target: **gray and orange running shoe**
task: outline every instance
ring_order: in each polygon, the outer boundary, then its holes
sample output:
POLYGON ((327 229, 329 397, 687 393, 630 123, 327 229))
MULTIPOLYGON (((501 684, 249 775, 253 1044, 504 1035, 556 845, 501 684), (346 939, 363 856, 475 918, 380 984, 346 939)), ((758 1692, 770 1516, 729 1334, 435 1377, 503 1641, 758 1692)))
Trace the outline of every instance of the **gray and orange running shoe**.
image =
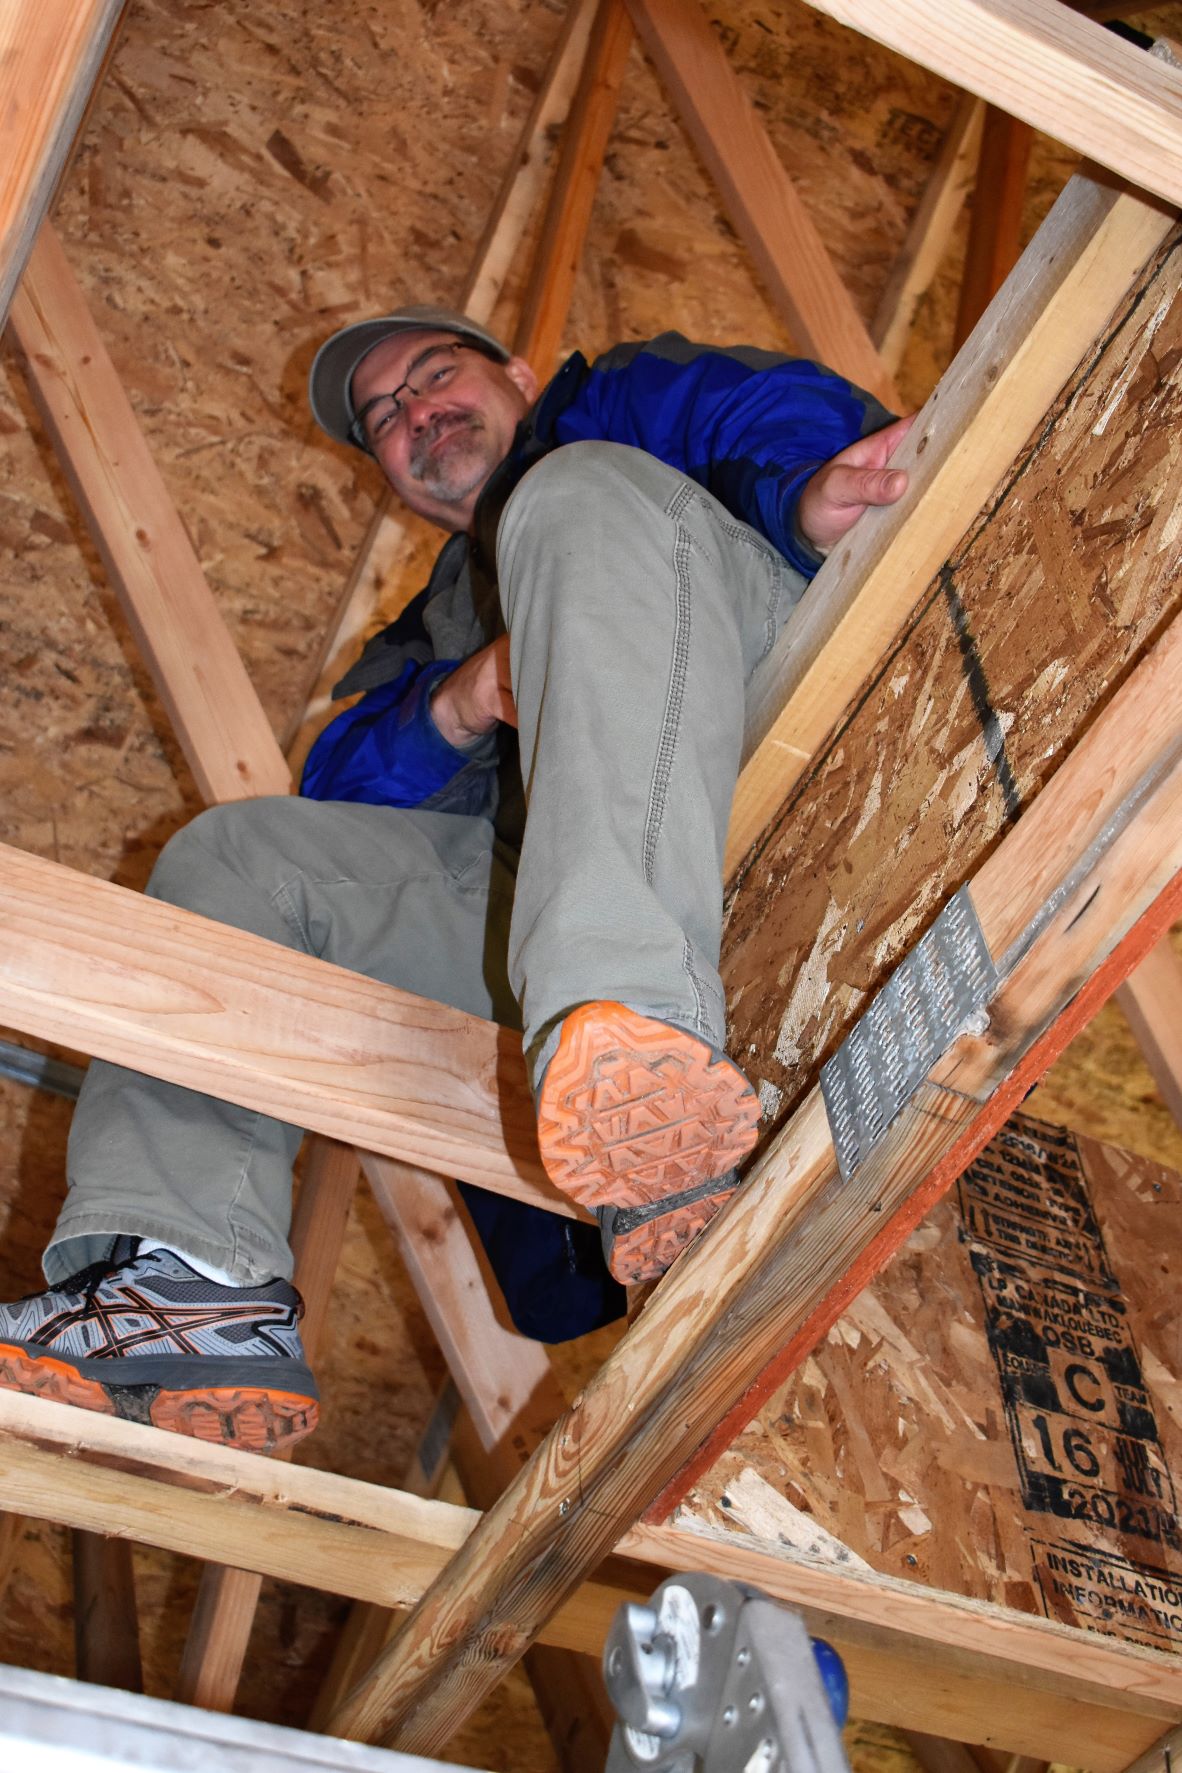
POLYGON ((538 1097, 538 1136, 543 1165, 558 1188, 599 1214, 609 1268, 625 1284, 659 1277, 738 1186, 734 1167, 755 1144, 760 1114, 758 1099, 739 1067, 707 1043, 676 1026, 644 1016, 622 1004, 606 1001, 583 1004, 564 1017, 556 1050, 545 1071, 538 1097))
POLYGON ((247 1451, 267 1453, 292 1445, 316 1427, 319 1391, 304 1358, 298 1326, 303 1307, 299 1294, 283 1279, 246 1287, 221 1286, 202 1277, 173 1252, 157 1249, 140 1257, 134 1253, 135 1240, 119 1239, 115 1258, 90 1265, 54 1288, 0 1307, 0 1386, 247 1451))

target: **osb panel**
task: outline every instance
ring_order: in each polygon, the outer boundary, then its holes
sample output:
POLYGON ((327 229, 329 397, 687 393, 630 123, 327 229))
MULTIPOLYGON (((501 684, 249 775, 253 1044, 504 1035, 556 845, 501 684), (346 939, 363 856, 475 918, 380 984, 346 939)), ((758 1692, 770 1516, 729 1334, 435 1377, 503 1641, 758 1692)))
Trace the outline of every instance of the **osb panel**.
POLYGON ((841 1556, 824 1535, 876 1570, 1165 1649, 1182 1649, 1182 1546, 1175 1483, 1182 1482, 1182 1333, 1175 1308, 1182 1230, 1182 1178, 1174 1171, 1025 1116, 1015 1116, 894 1261, 714 1468, 686 1506, 736 1530, 841 1556))
MULTIPOLYGON (((55 217, 65 248, 276 731, 297 719, 319 644, 381 489, 371 465, 320 440, 307 419, 302 388, 314 347, 334 326, 404 299, 455 299, 563 17, 562 0, 468 0, 456 7, 402 0, 327 9, 317 0, 136 0, 55 217)), ((0 661, 0 838, 98 875, 141 886, 165 837, 196 810, 198 800, 9 357, 0 386, 0 661)), ((794 4, 727 8, 718 26, 782 153, 797 156, 800 182, 867 317, 919 196, 953 100, 948 86, 794 4)), ((673 325, 698 338, 788 344, 640 52, 630 63, 566 342, 589 351, 673 325)), ((352 1227, 320 1375, 326 1418, 306 1457, 352 1475, 395 1481, 428 1410, 440 1361, 381 1227, 363 1206, 352 1227)), ((39 1285, 38 1260, 62 1197, 66 1105, 0 1085, 0 1219, 5 1297, 39 1285)), ((239 1700, 246 1713, 302 1723, 344 1609, 331 1598, 267 1583, 239 1700)), ((0 1658, 71 1672, 71 1605, 65 1535, 30 1524, 0 1624, 0 1658)), ((198 1573, 196 1564, 142 1550, 137 1559, 148 1690, 171 1692, 198 1573)), ((552 1773, 554 1758, 520 1690, 474 1724, 451 1753, 484 1766, 552 1773)), ((390 592, 391 609, 421 581, 412 574, 390 592)), ((514 287, 501 314, 511 326, 514 287)))
MULTIPOLYGON (((276 730, 295 724, 320 641, 381 488, 373 465, 320 439, 308 420, 302 389, 314 348, 336 324, 407 298, 455 299, 562 20, 560 0, 439 7, 408 0, 329 14, 313 0, 209 6, 137 0, 55 216, 68 254, 276 730)), ((0 382, 0 644, 9 692, 0 705, 0 839, 140 885, 161 842, 198 804, 60 479, 39 438, 18 373, 0 382)), ((772 10, 748 3, 717 26, 776 143, 820 213, 839 268, 868 317, 926 178, 953 100, 949 87, 797 4, 772 10)), ((628 71, 567 338, 588 351, 673 325, 702 338, 787 344, 650 69, 637 49, 628 71)), ((390 610, 420 583, 422 526, 411 526, 420 543, 410 574, 390 588, 390 610)), ((518 282, 502 309, 508 327, 518 282)))
MULTIPOLYGON (((561 0, 388 0, 327 9, 317 0, 132 0, 121 44, 59 206, 56 225, 276 730, 296 720, 323 632, 380 490, 369 465, 320 441, 306 420, 302 385, 314 347, 335 325, 409 296, 454 300, 562 18, 561 0)), ((141 885, 160 845, 198 802, 56 470, 44 451, 18 374, 0 380, 0 658, 0 838, 99 875, 141 885)), ((954 98, 949 87, 824 19, 800 2, 744 3, 710 8, 733 60, 823 229, 842 274, 868 318, 931 165, 954 98)), ((787 343, 642 57, 633 53, 566 342, 590 349, 673 325, 704 339, 787 343)), ((374 1213, 362 1204, 352 1226, 321 1375, 326 1423, 305 1456, 357 1476, 394 1478, 425 1419, 439 1359, 374 1213)), ((0 1218, 6 1295, 39 1284, 37 1260, 61 1199, 66 1106, 0 1085, 0 1218)), ((240 1700, 248 1714, 302 1722, 343 1610, 328 1597, 267 1583, 240 1700)), ((0 1659, 71 1672, 71 1602, 63 1534, 31 1524, 0 1622, 0 1659)), ((137 1551, 147 1686, 170 1692, 197 1576, 195 1563, 137 1551)), ((472 1724, 450 1754, 485 1766, 553 1773, 555 1759, 519 1689, 472 1724)), ((946 361, 958 256, 955 248, 910 349, 900 382, 917 403, 946 361)), ((1071 167, 1062 151, 1040 142, 1027 228, 1032 228, 1071 167)), ((1182 6, 1153 15, 1182 36, 1182 6)), ((392 587, 391 608, 416 585, 392 587)))
POLYGON ((864 1003, 1045 781, 1181 600, 1179 498, 1182 451, 1178 423, 1182 400, 1182 254, 1176 242, 1165 250, 988 503, 983 517, 933 580, 907 633, 839 726, 838 736, 791 797, 734 897, 723 945, 733 1047, 779 1119, 796 1105, 864 1003))

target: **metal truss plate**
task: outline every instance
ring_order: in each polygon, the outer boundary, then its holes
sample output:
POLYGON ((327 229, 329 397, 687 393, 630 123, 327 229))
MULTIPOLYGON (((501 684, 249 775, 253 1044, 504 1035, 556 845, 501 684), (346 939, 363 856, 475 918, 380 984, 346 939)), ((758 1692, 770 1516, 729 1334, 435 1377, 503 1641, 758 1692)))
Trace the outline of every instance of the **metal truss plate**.
POLYGON ((897 968, 821 1073, 821 1086, 842 1177, 847 1180, 876 1146, 934 1064, 992 997, 999 979, 966 886, 950 900, 929 931, 897 968))

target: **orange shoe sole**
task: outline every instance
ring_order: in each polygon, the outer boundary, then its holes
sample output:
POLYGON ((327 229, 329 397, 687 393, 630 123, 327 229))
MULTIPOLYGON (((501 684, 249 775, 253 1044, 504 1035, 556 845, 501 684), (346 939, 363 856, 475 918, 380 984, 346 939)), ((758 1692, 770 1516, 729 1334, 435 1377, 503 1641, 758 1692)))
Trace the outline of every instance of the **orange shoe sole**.
POLYGON ((259 1388, 237 1387, 159 1393, 150 1407, 150 1418, 155 1427, 239 1450, 268 1454, 294 1445, 317 1428, 318 1404, 307 1397, 259 1388))
POLYGON ((625 1286, 638 1285, 660 1277, 737 1190, 731 1185, 690 1205, 674 1209, 629 1231, 613 1233, 608 1268, 615 1279, 625 1286))
MULTIPOLYGON (((760 1111, 756 1096, 738 1068, 690 1034, 610 1001, 582 1005, 565 1018, 557 1050, 546 1071, 538 1102, 538 1136, 543 1165, 557 1186, 587 1208, 645 1206, 726 1173, 750 1151, 756 1140, 760 1111)), ((703 1201, 701 1223, 711 1215, 703 1201)))
MULTIPOLYGON (((158 1391, 147 1407, 147 1417, 155 1427, 245 1451, 269 1453, 292 1445, 316 1429, 319 1407, 314 1399, 260 1388, 232 1387, 176 1392, 158 1391)), ((111 1388, 77 1373, 69 1364, 50 1356, 34 1357, 11 1345, 0 1345, 0 1387, 46 1398, 105 1415, 143 1421, 141 1410, 120 1409, 119 1387, 111 1388)))

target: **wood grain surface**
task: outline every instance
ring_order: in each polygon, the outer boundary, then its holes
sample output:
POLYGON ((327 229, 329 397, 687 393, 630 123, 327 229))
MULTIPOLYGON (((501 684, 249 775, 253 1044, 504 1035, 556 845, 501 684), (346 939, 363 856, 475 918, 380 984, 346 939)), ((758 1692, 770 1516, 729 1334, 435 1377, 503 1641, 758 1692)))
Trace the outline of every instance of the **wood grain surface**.
POLYGON ((795 788, 732 899, 723 950, 733 1049, 763 1094, 773 1125, 797 1102, 866 1001, 942 905, 1042 789, 1073 740, 1086 728, 1182 599, 1182 541, 1175 515, 1182 476, 1182 302, 1178 301, 1180 254, 1173 244, 1163 250, 991 495, 979 520, 929 581, 911 627, 852 704, 831 743, 795 788))
POLYGON ((1148 61, 1142 51, 1052 0, 806 0, 818 9, 958 82, 963 87, 1149 190, 1182 204, 1182 80, 1176 70, 1148 61))

